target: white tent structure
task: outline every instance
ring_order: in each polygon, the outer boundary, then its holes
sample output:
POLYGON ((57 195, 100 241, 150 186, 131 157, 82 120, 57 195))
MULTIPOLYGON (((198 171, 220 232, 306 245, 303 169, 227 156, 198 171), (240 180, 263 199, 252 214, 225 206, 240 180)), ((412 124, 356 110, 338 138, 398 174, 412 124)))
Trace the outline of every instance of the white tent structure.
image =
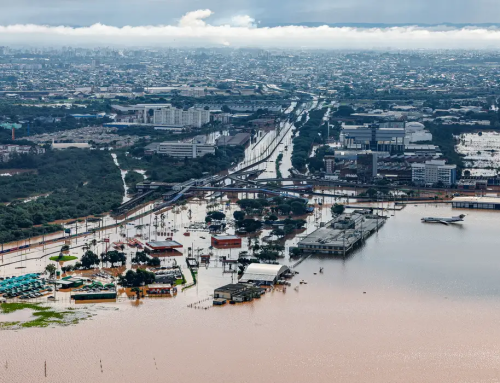
POLYGON ((248 265, 242 277, 238 282, 245 283, 256 283, 262 285, 270 285, 275 283, 280 277, 290 269, 286 266, 278 264, 266 264, 254 263, 249 265, 248 265))

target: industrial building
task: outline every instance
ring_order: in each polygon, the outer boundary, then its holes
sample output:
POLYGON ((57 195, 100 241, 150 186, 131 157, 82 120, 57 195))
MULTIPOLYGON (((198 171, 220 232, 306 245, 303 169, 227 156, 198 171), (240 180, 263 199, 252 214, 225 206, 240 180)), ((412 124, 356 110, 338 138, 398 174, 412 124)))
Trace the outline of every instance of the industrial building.
POLYGON ((269 264, 253 263, 248 265, 244 272, 244 273, 240 280, 240 283, 252 283, 258 285, 272 285, 276 283, 280 279, 290 272, 290 270, 287 266, 278 264, 269 264))
POLYGON ((249 133, 237 133, 236 135, 232 136, 222 136, 218 138, 216 142, 216 146, 243 146, 247 144, 250 140, 251 137, 249 133))
POLYGON ((496 210, 500 210, 500 198, 496 197, 467 197, 457 197, 453 198, 452 203, 452 207, 455 208, 478 209, 496 210))
POLYGON ((357 168, 357 179, 362 182, 367 183, 372 181, 377 175, 377 156, 375 152, 365 152, 357 155, 357 160, 356 164, 357 168))
POLYGON ((361 244, 362 242, 385 223, 385 217, 364 213, 345 213, 335 218, 322 227, 307 236, 298 243, 298 248, 307 253, 318 253, 336 255, 345 255, 361 244))
POLYGON ((456 165, 447 165, 444 160, 431 160, 424 163, 412 163, 412 180, 415 184, 422 185, 427 185, 431 186, 440 183, 449 186, 456 183, 456 165))
POLYGON ((217 236, 212 236, 211 241, 211 245, 216 248, 240 248, 242 244, 242 242, 241 238, 237 236, 227 235, 219 235, 217 236))
POLYGON ((403 152, 405 148, 405 132, 404 125, 401 127, 398 125, 394 127, 382 127, 378 124, 371 124, 367 125, 356 126, 344 125, 341 133, 340 140, 347 149, 354 149, 378 151, 386 151, 391 153, 396 152, 403 152))
POLYGON ((200 144, 188 142, 165 142, 152 146, 148 146, 145 150, 149 153, 155 152, 156 154, 166 155, 177 158, 195 158, 202 157, 207 154, 215 154, 215 146, 211 145, 204 144, 200 144))

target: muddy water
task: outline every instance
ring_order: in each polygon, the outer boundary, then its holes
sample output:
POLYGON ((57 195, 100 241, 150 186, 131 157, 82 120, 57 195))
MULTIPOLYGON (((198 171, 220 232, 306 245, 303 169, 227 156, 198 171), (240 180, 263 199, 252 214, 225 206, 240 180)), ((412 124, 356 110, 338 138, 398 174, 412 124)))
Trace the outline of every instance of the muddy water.
MULTIPOLYGON (((188 304, 199 302, 196 307, 209 307, 208 295, 214 288, 231 281, 231 275, 222 273, 220 266, 213 262, 208 269, 199 269, 199 285, 178 294, 175 298, 143 300, 139 303, 127 300, 103 305, 111 309, 100 311, 93 319, 70 327, 0 332, 0 382, 44 382, 44 362, 47 361, 48 382, 105 382, 168 381, 174 375, 177 382, 295 382, 299 381, 332 382, 497 382, 500 359, 500 295, 497 227, 500 222, 500 213, 469 211, 465 223, 459 227, 419 223, 422 216, 450 216, 456 212, 447 206, 419 206, 411 206, 391 217, 380 232, 368 240, 364 247, 345 260, 328 257, 311 257, 298 267, 300 274, 293 281, 294 287, 301 278, 309 282, 297 291, 290 287, 287 292, 274 291, 249 304, 203 309, 187 308, 188 304), (323 266, 325 273, 313 275, 323 266)), ((195 232, 188 238, 179 237, 187 248, 189 241, 204 248, 209 239, 208 234, 195 232)))

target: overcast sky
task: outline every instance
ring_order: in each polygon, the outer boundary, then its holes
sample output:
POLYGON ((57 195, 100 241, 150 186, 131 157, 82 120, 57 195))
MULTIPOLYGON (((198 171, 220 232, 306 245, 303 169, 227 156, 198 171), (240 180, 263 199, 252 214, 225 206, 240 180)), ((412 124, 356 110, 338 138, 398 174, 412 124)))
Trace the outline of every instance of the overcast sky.
POLYGON ((264 24, 313 22, 336 23, 362 22, 371 23, 477 23, 500 22, 500 13, 498 9, 499 0, 122 0, 121 0, 0 0, 0 25, 33 23, 39 24, 83 26, 98 23, 116 26, 172 24, 186 13, 200 9, 211 9, 214 13, 213 22, 223 22, 237 14, 247 15, 264 24))
POLYGON ((461 29, 448 27, 346 28, 321 26, 309 27, 298 26, 299 23, 343 23, 432 24, 448 23, 473 24, 500 22, 500 13, 497 4, 499 0, 256 0, 0 0, 0 45, 16 44, 27 45, 101 45, 166 46, 235 46, 314 48, 489 48, 500 49, 500 28, 470 27, 461 29))

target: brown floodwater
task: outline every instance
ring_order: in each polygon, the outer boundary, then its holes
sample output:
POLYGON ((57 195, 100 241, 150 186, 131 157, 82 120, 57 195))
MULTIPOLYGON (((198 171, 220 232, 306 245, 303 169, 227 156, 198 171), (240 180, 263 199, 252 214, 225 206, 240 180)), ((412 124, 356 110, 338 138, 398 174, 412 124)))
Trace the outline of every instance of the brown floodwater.
MULTIPOLYGON (((346 260, 323 256, 309 258, 296 269, 301 273, 291 282, 294 288, 302 278, 309 282, 295 290, 269 292, 252 303, 211 307, 209 296, 215 288, 231 281, 231 275, 222 273, 221 267, 214 262, 199 271, 199 284, 171 298, 144 299, 139 302, 122 299, 115 303, 102 303, 86 306, 97 315, 74 326, 0 332, 0 382, 165 382, 278 382, 500 382, 500 269, 498 228, 500 213, 468 210, 465 224, 453 226, 422 224, 419 219, 424 216, 449 216, 459 214, 448 206, 427 205, 417 207, 411 206, 389 218, 388 223, 361 248, 346 260), (325 273, 315 275, 322 266, 325 273), (43 376, 47 361, 47 379, 43 376)), ((175 235, 186 246, 207 247, 210 237, 207 233, 194 232, 186 239, 181 231, 175 235)), ((328 220, 327 208, 307 219, 328 220)), ((179 216, 176 223, 186 224, 188 220, 179 216)), ((294 238, 286 242, 288 247, 299 239, 294 238)), ((221 255, 230 250, 217 250, 216 255, 221 255)), ((312 221, 308 232, 314 229, 312 221)))

